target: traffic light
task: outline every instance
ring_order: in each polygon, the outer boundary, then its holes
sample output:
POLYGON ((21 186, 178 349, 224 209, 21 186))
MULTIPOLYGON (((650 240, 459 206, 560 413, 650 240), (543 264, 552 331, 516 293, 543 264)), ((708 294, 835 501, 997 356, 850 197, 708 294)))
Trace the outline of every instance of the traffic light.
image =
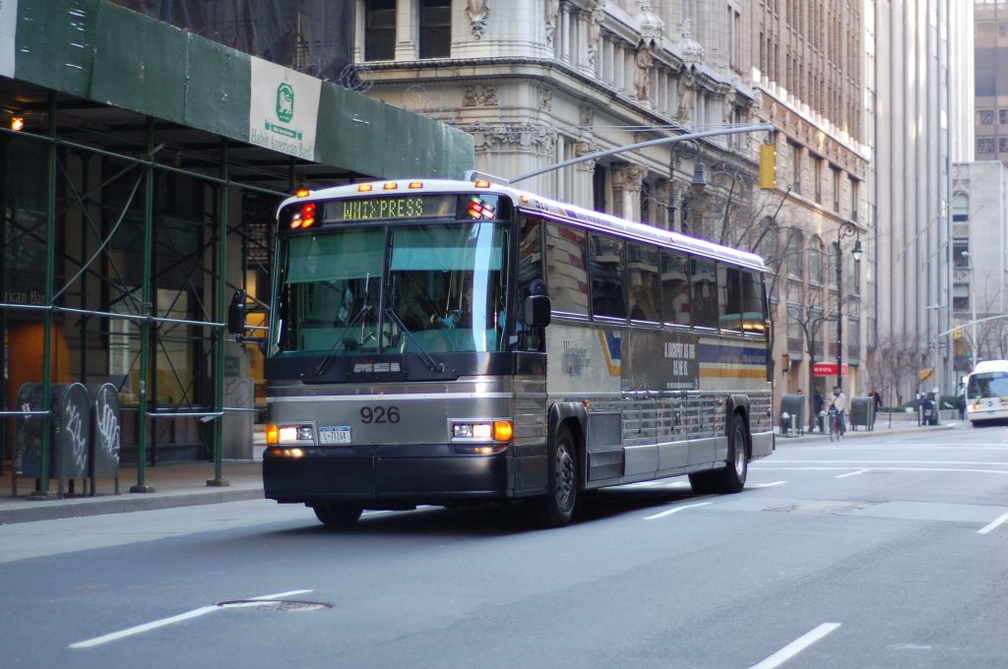
POLYGON ((774 144, 764 144, 760 144, 759 163, 759 187, 762 189, 772 189, 776 188, 776 171, 775 167, 776 147, 774 144))

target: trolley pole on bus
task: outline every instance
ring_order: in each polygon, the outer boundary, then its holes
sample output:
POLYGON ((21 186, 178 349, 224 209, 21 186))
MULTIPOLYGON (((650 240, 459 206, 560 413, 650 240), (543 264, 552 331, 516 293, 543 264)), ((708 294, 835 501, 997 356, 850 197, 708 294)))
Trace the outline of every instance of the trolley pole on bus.
POLYGON ((683 141, 708 137, 755 132, 775 132, 774 126, 766 123, 725 127, 676 135, 595 152, 561 162, 509 179, 509 183, 515 183, 551 171, 572 165, 628 151, 666 144, 672 144, 683 141))

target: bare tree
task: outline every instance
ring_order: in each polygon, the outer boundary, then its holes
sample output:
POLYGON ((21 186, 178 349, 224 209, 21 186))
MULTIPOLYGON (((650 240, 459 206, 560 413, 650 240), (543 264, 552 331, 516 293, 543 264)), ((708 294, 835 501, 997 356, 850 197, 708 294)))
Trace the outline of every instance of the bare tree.
POLYGON ((883 401, 891 406, 902 404, 905 400, 903 390, 911 386, 916 387, 919 364, 924 351, 918 344, 909 342, 891 334, 879 339, 877 346, 868 352, 867 364, 870 380, 883 397, 883 401))

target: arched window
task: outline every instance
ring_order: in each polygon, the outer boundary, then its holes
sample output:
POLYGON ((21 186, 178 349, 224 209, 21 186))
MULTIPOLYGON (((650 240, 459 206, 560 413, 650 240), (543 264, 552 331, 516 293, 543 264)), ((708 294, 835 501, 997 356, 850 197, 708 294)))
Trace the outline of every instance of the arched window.
POLYGON ((804 255, 802 251, 804 243, 803 235, 799 231, 791 230, 788 234, 786 249, 786 258, 788 270, 788 276, 799 279, 804 278, 804 255))

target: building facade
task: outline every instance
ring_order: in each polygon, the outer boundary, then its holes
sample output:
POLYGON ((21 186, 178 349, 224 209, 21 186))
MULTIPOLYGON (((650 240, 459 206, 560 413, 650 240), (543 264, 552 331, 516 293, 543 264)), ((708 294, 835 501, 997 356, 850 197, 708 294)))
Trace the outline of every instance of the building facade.
POLYGON ((998 160, 957 164, 954 168, 952 210, 952 260, 953 270, 952 297, 953 320, 952 349, 956 381, 971 370, 976 361, 987 359, 1008 359, 1008 167, 998 160))
POLYGON ((952 287, 952 232, 951 199, 953 161, 971 161, 972 96, 962 94, 972 77, 973 3, 944 0, 904 0, 876 4, 873 12, 875 37, 874 100, 876 123, 872 138, 878 232, 872 245, 876 258, 874 288, 879 306, 877 322, 870 329, 877 342, 876 356, 872 361, 873 381, 885 388, 885 403, 897 404, 913 399, 917 393, 938 391, 947 395, 956 390, 951 339, 953 330, 952 287))

